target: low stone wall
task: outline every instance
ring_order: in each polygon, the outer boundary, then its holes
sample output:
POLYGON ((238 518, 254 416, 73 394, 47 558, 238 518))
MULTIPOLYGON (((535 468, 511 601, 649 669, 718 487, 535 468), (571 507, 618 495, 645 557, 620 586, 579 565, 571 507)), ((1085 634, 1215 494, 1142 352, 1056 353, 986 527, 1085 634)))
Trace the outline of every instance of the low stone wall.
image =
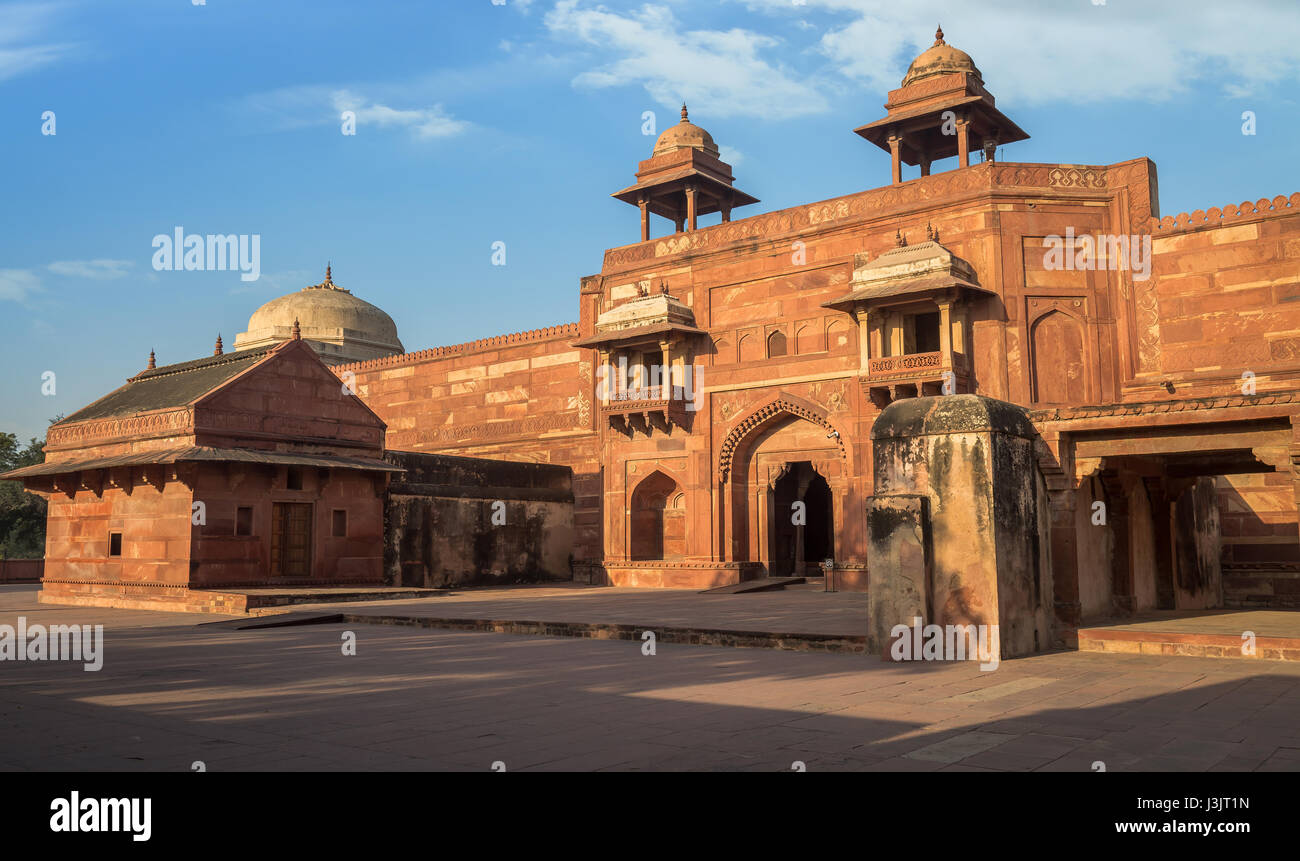
POLYGON ((44 568, 44 559, 0 559, 0 584, 23 583, 38 583, 42 579, 44 568))
POLYGON ((390 485, 385 500, 385 585, 425 587, 485 585, 570 580, 574 531, 572 469, 562 466, 410 452, 388 451, 386 459, 407 471, 390 485))

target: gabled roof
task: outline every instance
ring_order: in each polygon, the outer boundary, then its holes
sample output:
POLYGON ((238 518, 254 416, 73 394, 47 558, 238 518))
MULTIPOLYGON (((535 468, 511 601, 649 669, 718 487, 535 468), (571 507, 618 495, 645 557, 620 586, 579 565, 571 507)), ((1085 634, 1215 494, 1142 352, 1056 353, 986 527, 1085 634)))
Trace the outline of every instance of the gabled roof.
POLYGON ((126 384, 60 421, 55 426, 78 422, 186 406, 219 387, 244 371, 254 366, 271 354, 276 347, 269 347, 238 351, 146 370, 128 379, 126 384))

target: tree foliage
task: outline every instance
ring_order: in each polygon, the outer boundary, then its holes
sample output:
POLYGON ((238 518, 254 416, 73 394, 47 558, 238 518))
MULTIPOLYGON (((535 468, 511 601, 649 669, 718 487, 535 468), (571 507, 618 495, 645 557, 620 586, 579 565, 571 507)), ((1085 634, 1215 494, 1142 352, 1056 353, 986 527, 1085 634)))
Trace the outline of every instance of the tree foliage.
MULTIPOLYGON (((0 481, 0 558, 39 558, 44 555, 45 543, 46 502, 42 497, 25 491, 19 481, 0 481)), ((24 446, 14 433, 0 432, 0 472, 44 462, 43 441, 33 438, 24 446)))

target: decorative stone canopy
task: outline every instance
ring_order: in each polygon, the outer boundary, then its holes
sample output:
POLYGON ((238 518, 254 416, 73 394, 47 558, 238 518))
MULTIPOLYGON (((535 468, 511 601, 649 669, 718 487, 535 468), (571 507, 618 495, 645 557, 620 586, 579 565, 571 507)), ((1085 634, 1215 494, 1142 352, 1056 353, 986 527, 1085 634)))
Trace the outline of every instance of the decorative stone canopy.
POLYGON ((689 121, 686 107, 683 103, 680 122, 662 133, 657 140, 652 152, 652 157, 659 156, 685 149, 699 149, 712 155, 716 158, 719 154, 719 149, 711 135, 705 130, 689 121))
POLYGON ((830 301, 823 303, 823 307, 850 312, 860 305, 886 304, 898 297, 909 300, 926 295, 957 289, 992 295, 993 291, 980 286, 973 269, 968 262, 957 256, 937 241, 932 239, 916 245, 901 245, 880 255, 876 259, 855 265, 850 292, 830 301))
POLYGON ((952 72, 964 72, 970 74, 974 79, 982 82, 982 76, 970 55, 945 43, 941 27, 937 29, 934 44, 915 58, 902 81, 901 85, 905 87, 927 78, 952 72))
POLYGON ((249 321, 248 330, 236 336, 236 350, 255 349, 298 337, 308 342, 327 364, 339 364, 401 354, 404 350, 392 318, 378 307, 355 296, 332 281, 331 267, 327 267, 324 281, 270 301, 254 312, 249 321))
POLYGON ((639 163, 636 183, 611 195, 627 203, 638 206, 641 211, 641 241, 649 240, 649 215, 655 214, 673 221, 677 232, 696 229, 698 216, 721 211, 723 222, 729 221, 732 208, 759 202, 755 198, 735 188, 731 166, 720 160, 718 147, 708 132, 689 121, 687 109, 683 103, 680 123, 664 131, 657 140, 650 158, 639 163))
POLYGON ((922 177, 929 175, 931 162, 956 155, 962 168, 968 166, 971 146, 984 150, 987 159, 992 160, 998 146, 1027 139, 1028 135, 995 107, 995 99, 984 87, 982 76, 970 55, 947 44, 940 28, 933 44, 913 61, 899 88, 889 93, 886 117, 855 129, 857 134, 892 154, 892 183, 901 183, 901 164, 920 165, 922 177))
POLYGON ((641 340, 660 340, 675 335, 696 335, 705 333, 696 326, 693 311, 683 302, 663 289, 659 293, 643 295, 602 313, 597 318, 595 334, 572 342, 576 346, 593 346, 635 342, 641 340))

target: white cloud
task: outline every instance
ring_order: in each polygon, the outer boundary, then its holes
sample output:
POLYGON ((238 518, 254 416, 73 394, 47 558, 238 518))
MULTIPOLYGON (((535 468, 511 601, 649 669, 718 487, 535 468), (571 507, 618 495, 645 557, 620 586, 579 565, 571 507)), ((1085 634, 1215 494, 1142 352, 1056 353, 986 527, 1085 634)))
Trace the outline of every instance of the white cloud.
POLYGON ((725 145, 719 145, 719 156, 721 160, 734 168, 739 166, 743 162, 745 157, 741 151, 731 146, 725 145))
POLYGON ((451 137, 466 131, 471 125, 467 122, 455 119, 446 113, 441 105, 420 109, 395 109, 383 104, 369 102, 358 94, 345 90, 339 90, 331 93, 331 100, 336 114, 346 110, 355 111, 358 129, 368 124, 373 124, 382 128, 392 126, 409 128, 421 139, 451 137))
POLYGON ((1038 0, 1001 0, 994 15, 984 5, 918 0, 902 4, 889 0, 821 0, 815 5, 794 7, 786 0, 745 0, 745 5, 781 18, 822 13, 828 26, 818 46, 841 74, 880 94, 898 87, 912 57, 931 44, 936 21, 943 24, 947 42, 971 54, 993 94, 1021 104, 1114 101, 1156 101, 1200 90, 1232 96, 1261 92, 1282 82, 1300 78, 1300 5, 1291 0, 1235 0, 1231 3, 1148 0, 1138 4, 1113 2, 1108 5, 1043 3, 1038 0))
POLYGON ((592 47, 601 57, 599 65, 575 77, 574 85, 601 88, 639 85, 659 104, 673 107, 684 100, 702 115, 723 116, 791 117, 821 112, 829 106, 818 88, 764 57, 782 44, 777 38, 745 29, 713 30, 685 30, 666 6, 646 5, 626 15, 598 6, 591 8, 580 6, 579 0, 561 0, 545 17, 546 26, 553 35, 575 38, 592 47))
POLYGON ((30 295, 43 290, 38 276, 30 270, 18 269, 0 269, 0 300, 24 303, 30 295))
MULTIPOLYGON (((251 94, 233 104, 233 110, 256 128, 278 131, 325 125, 341 126, 341 112, 348 109, 356 113, 357 133, 362 134, 366 126, 381 128, 405 128, 421 139, 434 139, 450 137, 464 133, 473 127, 472 123, 452 117, 441 104, 418 108, 396 108, 363 95, 355 89, 310 85, 302 85, 251 94)), ((411 85, 390 86, 384 88, 402 98, 401 90, 425 88, 411 85)))
POLYGON ((47 41, 45 35, 57 10, 56 6, 27 3, 0 5, 0 81, 27 73, 56 62, 69 54, 75 45, 47 41))
POLYGON ((48 264, 48 270, 59 275, 97 280, 111 280, 123 277, 127 274, 127 270, 134 264, 128 260, 100 259, 81 261, 77 260, 69 261, 58 261, 48 264))

